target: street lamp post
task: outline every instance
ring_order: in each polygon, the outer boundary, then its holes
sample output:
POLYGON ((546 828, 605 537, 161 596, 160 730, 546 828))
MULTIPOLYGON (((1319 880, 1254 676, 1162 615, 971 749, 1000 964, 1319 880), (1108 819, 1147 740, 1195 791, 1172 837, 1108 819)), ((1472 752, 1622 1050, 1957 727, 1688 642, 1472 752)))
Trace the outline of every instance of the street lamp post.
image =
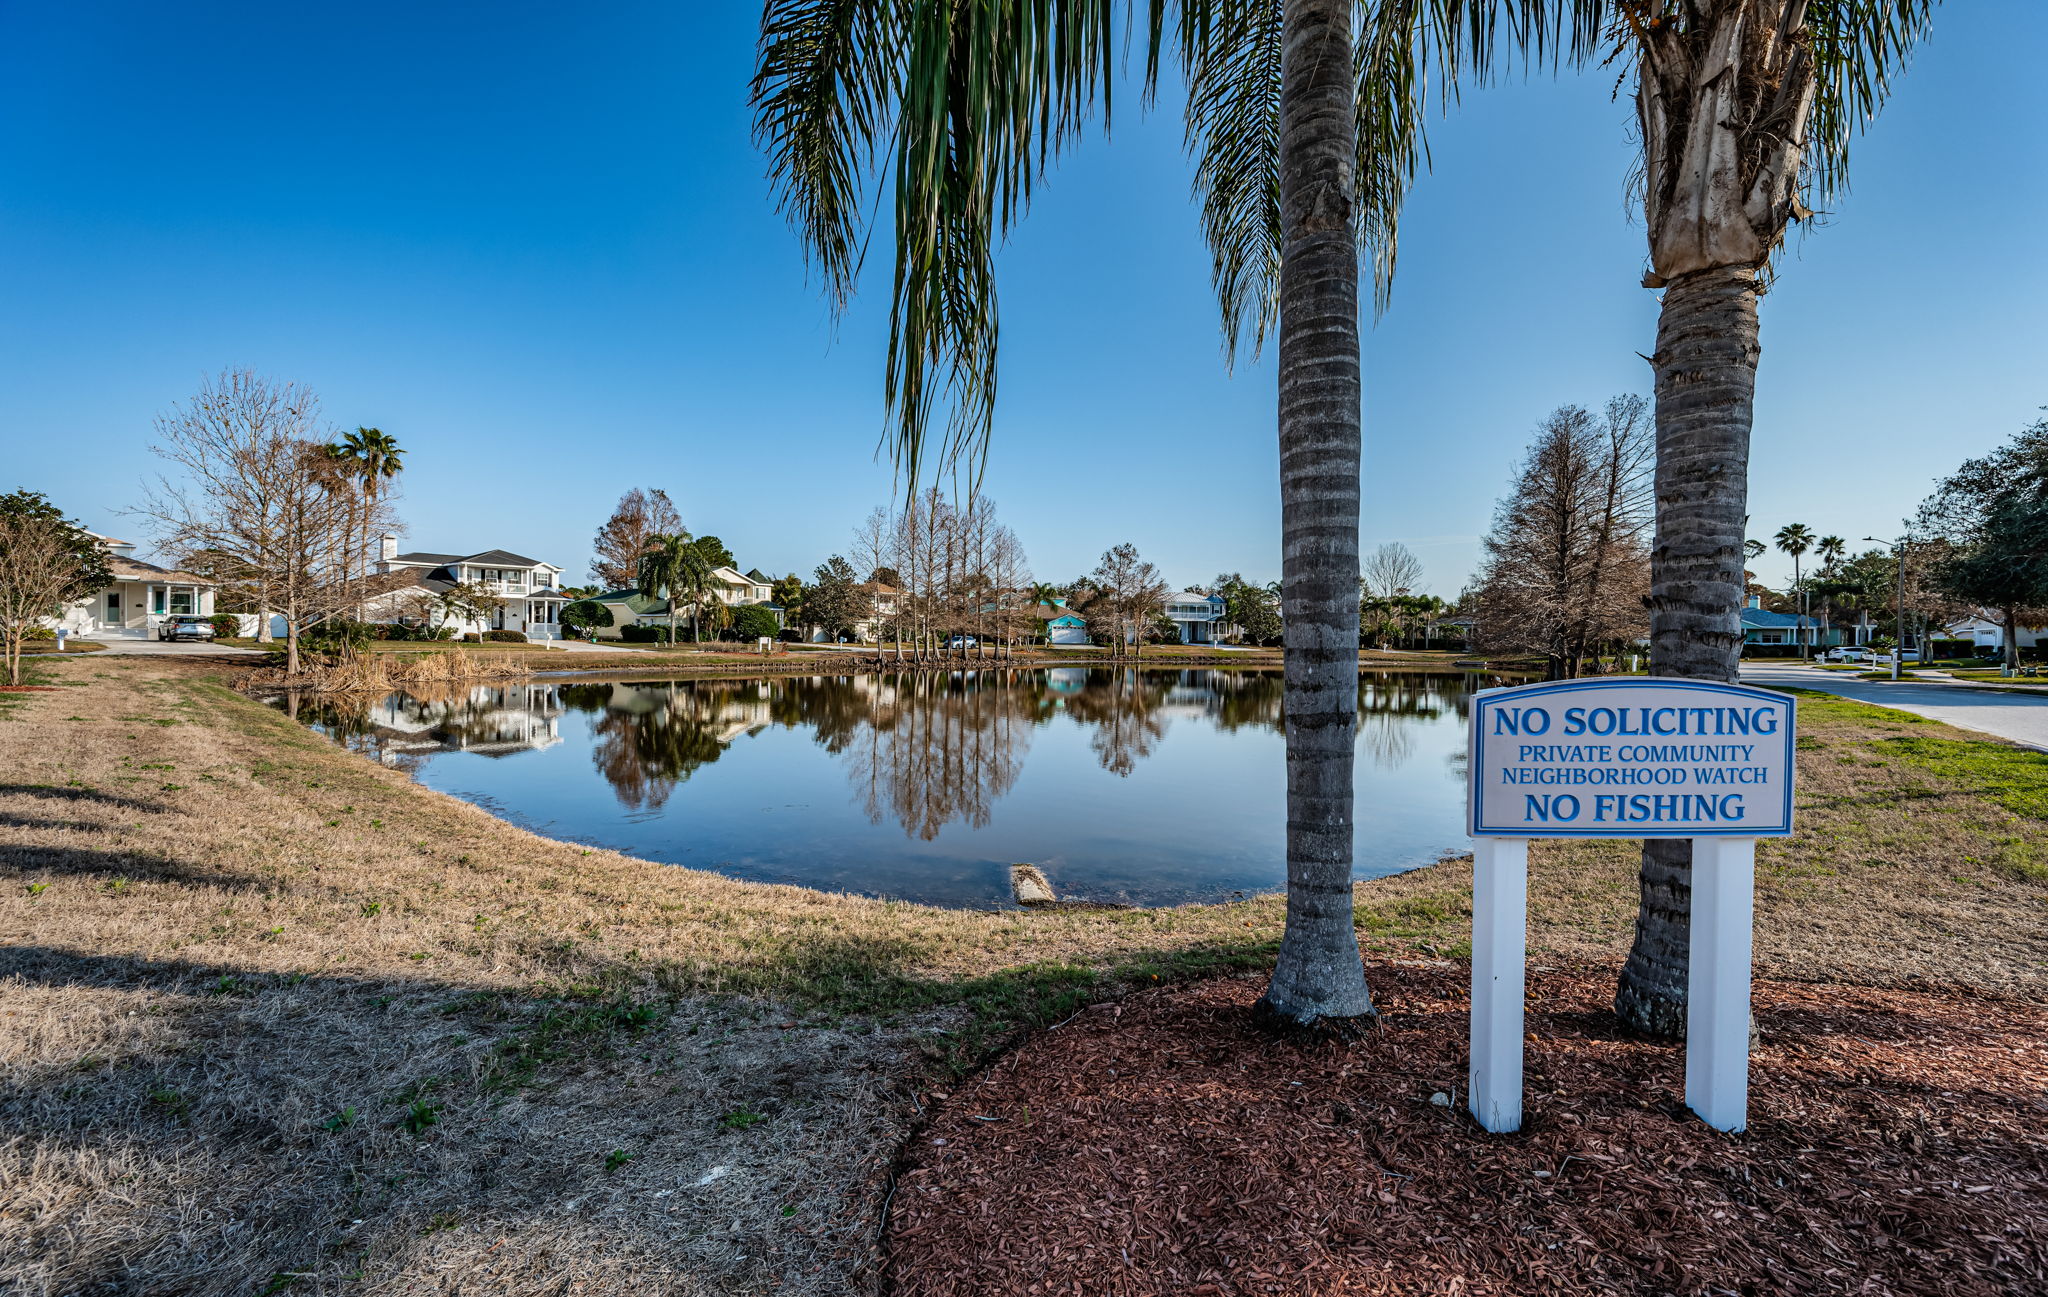
POLYGON ((1892 546, 1897 565, 1895 604, 1895 622, 1896 640, 1891 667, 1891 678, 1894 683, 1900 680, 1905 631, 1903 619, 1903 608, 1905 589, 1905 563, 1906 541, 1903 537, 1888 541, 1866 535, 1865 540, 1892 546))

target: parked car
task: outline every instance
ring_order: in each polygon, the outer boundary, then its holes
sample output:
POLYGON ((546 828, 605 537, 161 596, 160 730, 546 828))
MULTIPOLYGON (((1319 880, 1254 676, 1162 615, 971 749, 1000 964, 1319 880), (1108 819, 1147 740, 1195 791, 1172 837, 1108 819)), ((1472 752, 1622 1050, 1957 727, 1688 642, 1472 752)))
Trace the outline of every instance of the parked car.
POLYGON ((950 650, 964 649, 976 647, 978 643, 977 639, 970 635, 953 635, 946 643, 946 647, 950 650))
POLYGON ((174 615, 166 618, 158 624, 157 638, 162 641, 187 640, 210 641, 216 637, 210 617, 194 615, 174 615))
POLYGON ((1829 663, 1866 663, 1873 662, 1876 656, 1873 651, 1866 648, 1847 646, 1839 646, 1828 650, 1823 654, 1822 661, 1829 663))

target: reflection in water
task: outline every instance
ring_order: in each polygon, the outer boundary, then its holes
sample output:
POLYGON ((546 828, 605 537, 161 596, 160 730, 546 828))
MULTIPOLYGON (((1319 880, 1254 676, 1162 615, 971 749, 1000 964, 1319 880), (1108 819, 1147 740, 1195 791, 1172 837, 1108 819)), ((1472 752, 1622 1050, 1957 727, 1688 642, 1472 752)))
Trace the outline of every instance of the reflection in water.
POLYGON ((1038 714, 1040 699, 1010 672, 977 672, 952 676, 932 674, 857 678, 870 705, 864 721, 845 748, 848 778, 871 824, 892 819, 910 835, 930 842, 946 824, 958 821, 978 830, 989 823, 995 803, 1015 786, 1038 714))
MULTIPOLYGON (((1199 893, 1206 855, 1229 863, 1229 878, 1279 877, 1281 678, 1276 672, 1060 668, 739 680, 572 682, 497 685, 358 701, 282 699, 287 709, 353 748, 446 787, 428 760, 447 753, 494 758, 580 748, 609 795, 609 812, 572 787, 562 762, 542 756, 515 780, 466 771, 450 790, 553 833, 756 876, 773 876, 911 895, 920 887, 877 888, 866 880, 901 865, 902 843, 939 844, 948 861, 1073 860, 1078 843, 1103 843, 1094 871, 1155 869, 1156 886, 1126 881, 1120 894, 1157 898, 1199 893), (677 789, 744 746, 749 758, 711 781, 717 792, 692 796, 687 823, 665 818, 677 789), (902 834, 894 853, 833 820, 848 813, 902 834), (1035 795, 1018 794, 1035 740, 1062 750, 1033 764, 1035 795), (818 777, 828 769, 842 790, 837 808, 818 777)), ((1428 817, 1426 842, 1454 845, 1468 694, 1496 680, 1469 675, 1380 673, 1360 679, 1360 821, 1397 844, 1409 819, 1428 817), (1396 788, 1415 777, 1423 765, 1427 806, 1396 788)))
POLYGON ((548 748, 561 741, 557 723, 564 710, 560 687, 548 685, 494 685, 420 696, 399 692, 375 701, 328 696, 284 699, 288 714, 315 726, 355 750, 364 751, 391 765, 402 764, 404 759, 454 750, 498 758, 548 748))

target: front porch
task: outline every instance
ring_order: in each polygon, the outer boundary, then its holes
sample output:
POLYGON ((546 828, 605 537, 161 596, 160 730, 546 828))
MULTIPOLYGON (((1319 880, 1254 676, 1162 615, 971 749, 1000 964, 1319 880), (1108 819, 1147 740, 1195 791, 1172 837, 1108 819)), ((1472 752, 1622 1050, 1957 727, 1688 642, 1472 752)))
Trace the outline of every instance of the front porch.
POLYGON ((71 633, 82 638, 151 638, 162 621, 176 615, 211 615, 214 610, 214 592, 211 585, 163 580, 120 579, 96 594, 74 604, 59 623, 71 633))

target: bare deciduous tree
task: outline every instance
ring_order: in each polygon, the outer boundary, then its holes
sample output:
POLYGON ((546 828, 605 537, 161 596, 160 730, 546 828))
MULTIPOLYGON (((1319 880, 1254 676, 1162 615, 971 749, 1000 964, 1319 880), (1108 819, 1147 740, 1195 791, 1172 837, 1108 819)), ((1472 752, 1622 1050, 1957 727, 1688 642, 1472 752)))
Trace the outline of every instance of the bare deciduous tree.
POLYGON ((906 634, 918 659, 944 652, 952 635, 972 633, 977 637, 976 651, 985 654, 995 641, 1014 639, 1024 614, 1011 615, 1030 579, 1021 543, 997 518, 995 504, 977 492, 956 503, 934 486, 913 497, 893 515, 878 508, 856 531, 856 558, 871 576, 889 569, 900 592, 894 623, 899 658, 906 634))
POLYGON ((366 498, 354 482, 337 472, 315 394, 300 384, 274 381, 247 370, 233 370, 206 382, 191 401, 158 417, 152 452, 172 467, 148 487, 145 502, 137 511, 168 550, 182 557, 203 554, 246 575, 257 596, 259 618, 266 623, 273 609, 285 616, 287 671, 299 670, 301 635, 312 624, 350 609, 381 591, 363 575, 369 567, 360 549, 369 538, 394 527, 381 500, 366 498))
POLYGON ((682 533, 685 529, 679 513, 665 492, 635 487, 622 496, 614 512, 599 529, 592 540, 595 554, 591 567, 592 576, 608 589, 631 587, 638 581, 641 560, 654 536, 682 533))
POLYGON ((1545 419, 1509 497, 1503 501, 1485 543, 1487 556, 1478 581, 1479 640, 1488 649, 1543 653, 1552 680, 1578 676, 1589 653, 1646 634, 1653 431, 1646 401, 1630 395, 1611 400, 1600 418, 1577 406, 1560 407, 1545 419))
POLYGON ((1120 655, 1128 644, 1135 654, 1141 654, 1145 631, 1153 618, 1164 610, 1168 587, 1152 563, 1142 560, 1134 546, 1126 542, 1105 551, 1090 579, 1108 605, 1109 621, 1113 627, 1114 651, 1120 655))
POLYGON ((1361 580, 1368 595, 1375 598, 1387 599, 1410 594, 1418 588, 1422 577, 1422 563, 1406 546, 1397 542, 1390 542, 1380 546, 1365 558, 1361 566, 1361 580))

